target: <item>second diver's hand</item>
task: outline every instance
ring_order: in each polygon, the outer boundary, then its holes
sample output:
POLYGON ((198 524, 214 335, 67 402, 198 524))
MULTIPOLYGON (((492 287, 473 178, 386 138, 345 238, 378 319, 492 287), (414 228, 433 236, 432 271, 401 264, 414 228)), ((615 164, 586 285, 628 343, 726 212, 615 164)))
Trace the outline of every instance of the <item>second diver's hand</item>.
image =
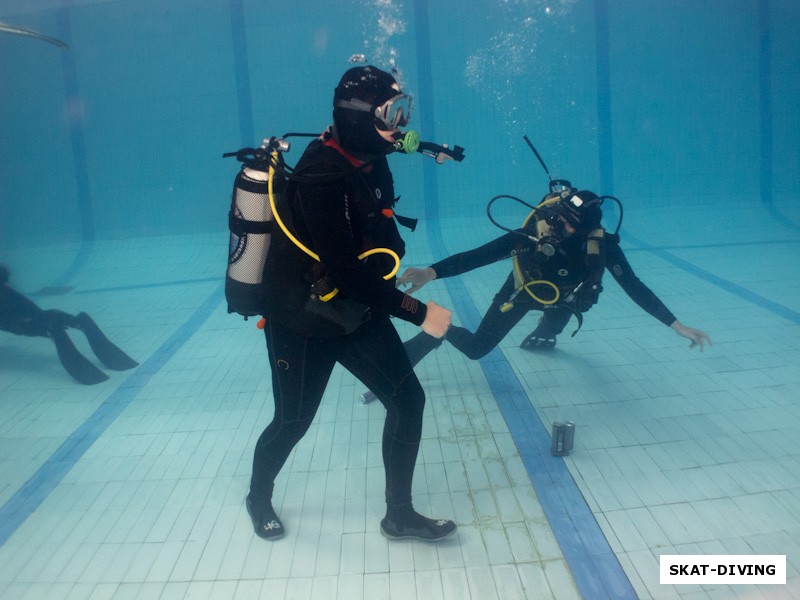
POLYGON ((409 266, 397 280, 398 286, 407 285, 412 286, 405 293, 412 294, 429 282, 437 278, 437 274, 433 268, 429 267, 421 269, 409 266))

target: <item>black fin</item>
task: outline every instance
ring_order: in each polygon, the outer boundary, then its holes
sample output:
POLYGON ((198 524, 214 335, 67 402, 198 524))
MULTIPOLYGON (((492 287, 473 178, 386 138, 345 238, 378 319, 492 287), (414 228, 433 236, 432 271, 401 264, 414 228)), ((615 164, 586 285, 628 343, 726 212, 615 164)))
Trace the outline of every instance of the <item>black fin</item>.
POLYGON ((79 313, 77 317, 78 326, 85 334, 92 350, 100 361, 109 369, 120 371, 127 370, 136 367, 139 363, 130 357, 107 338, 93 320, 85 313, 79 313))
POLYGON ((538 351, 542 350, 546 351, 551 350, 556 346, 556 337, 550 337, 548 338, 539 336, 534 332, 527 336, 521 344, 519 348, 530 351, 538 351))
POLYGON ((86 385, 92 385, 106 381, 109 377, 94 365, 85 357, 79 352, 64 329, 55 329, 51 332, 51 336, 55 344, 59 358, 66 371, 75 379, 79 382, 86 385))

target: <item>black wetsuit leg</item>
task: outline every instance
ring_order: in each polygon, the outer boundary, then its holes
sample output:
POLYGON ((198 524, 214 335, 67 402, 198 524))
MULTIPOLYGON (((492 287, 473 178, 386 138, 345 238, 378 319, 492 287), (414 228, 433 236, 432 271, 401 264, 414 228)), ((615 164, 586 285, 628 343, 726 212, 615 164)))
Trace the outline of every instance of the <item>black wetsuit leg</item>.
POLYGON ((272 378, 274 405, 274 417, 259 438, 255 447, 250 492, 250 497, 255 507, 260 510, 258 504, 271 499, 274 480, 294 447, 308 430, 316 413, 335 362, 334 355, 326 349, 330 340, 304 337, 277 324, 274 319, 267 319, 264 328, 272 378))
POLYGON ((504 313, 499 309, 508 301, 515 288, 514 276, 511 274, 498 292, 475 333, 461 327, 452 327, 447 331, 446 340, 472 360, 480 359, 497 346, 503 339, 522 319, 533 307, 530 298, 521 294, 517 296, 512 307, 504 313))
POLYGON ((417 365, 426 355, 442 344, 445 338, 436 338, 424 332, 421 332, 405 342, 404 347, 412 367, 417 365))
POLYGON ((569 320, 573 315, 572 311, 563 307, 558 307, 544 310, 541 318, 537 327, 531 335, 538 338, 549 339, 554 338, 561 333, 566 326, 569 320))
POLYGON ((382 439, 382 451, 386 474, 386 500, 389 507, 410 505, 412 483, 422 432, 425 393, 409 361, 398 333, 387 317, 378 317, 360 329, 357 336, 339 353, 339 362, 372 390, 384 406, 387 412, 382 439))
POLYGON ((480 359, 496 347, 508 333, 532 308, 530 300, 527 296, 518 296, 512 308, 506 312, 502 312, 499 308, 508 301, 515 288, 514 277, 512 273, 498 292, 475 333, 471 332, 463 327, 451 326, 448 330, 445 338, 437 339, 423 332, 408 340, 404 345, 412 366, 416 366, 426 355, 439 346, 445 339, 472 360, 480 359))
POLYGON ((421 436, 424 393, 411 367, 399 337, 388 317, 379 315, 350 335, 324 339, 303 337, 269 320, 265 328, 272 372, 276 415, 261 435, 255 447, 250 497, 256 502, 271 498, 273 483, 291 451, 307 431, 316 413, 335 363, 339 362, 377 394, 387 411, 383 437, 383 455, 386 472, 387 503, 394 504, 410 503, 413 474, 421 436))

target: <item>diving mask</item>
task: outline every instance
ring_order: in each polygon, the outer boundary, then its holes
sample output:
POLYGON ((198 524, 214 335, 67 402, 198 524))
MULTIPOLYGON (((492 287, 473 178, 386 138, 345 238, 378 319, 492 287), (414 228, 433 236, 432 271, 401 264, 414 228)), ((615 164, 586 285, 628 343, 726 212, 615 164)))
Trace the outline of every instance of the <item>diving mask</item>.
POLYGON ((379 128, 390 131, 407 126, 410 120, 413 99, 410 95, 402 94, 398 94, 381 105, 376 107, 374 113, 378 123, 379 128))
POLYGON ((559 223, 562 219, 568 223, 577 231, 584 234, 599 226, 602 218, 601 201, 594 193, 586 191, 578 192, 571 190, 567 195, 559 200, 550 207, 550 213, 547 218, 547 222, 558 231, 559 235, 564 235, 560 230, 563 226, 563 222, 559 223))
POLYGON ((408 125, 410 119, 413 100, 412 96, 404 94, 398 94, 381 104, 376 106, 357 98, 353 98, 349 100, 339 100, 336 104, 337 107, 366 112, 372 112, 375 118, 377 127, 384 131, 392 131, 408 125))

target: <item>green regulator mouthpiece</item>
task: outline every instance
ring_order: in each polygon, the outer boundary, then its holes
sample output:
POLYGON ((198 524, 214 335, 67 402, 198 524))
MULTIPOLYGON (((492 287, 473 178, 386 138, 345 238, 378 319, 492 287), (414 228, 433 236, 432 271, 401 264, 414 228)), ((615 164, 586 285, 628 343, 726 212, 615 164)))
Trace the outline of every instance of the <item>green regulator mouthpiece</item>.
POLYGON ((412 154, 418 150, 420 143, 420 134, 415 130, 408 130, 399 138, 395 142, 394 146, 396 151, 405 152, 403 153, 412 154))

